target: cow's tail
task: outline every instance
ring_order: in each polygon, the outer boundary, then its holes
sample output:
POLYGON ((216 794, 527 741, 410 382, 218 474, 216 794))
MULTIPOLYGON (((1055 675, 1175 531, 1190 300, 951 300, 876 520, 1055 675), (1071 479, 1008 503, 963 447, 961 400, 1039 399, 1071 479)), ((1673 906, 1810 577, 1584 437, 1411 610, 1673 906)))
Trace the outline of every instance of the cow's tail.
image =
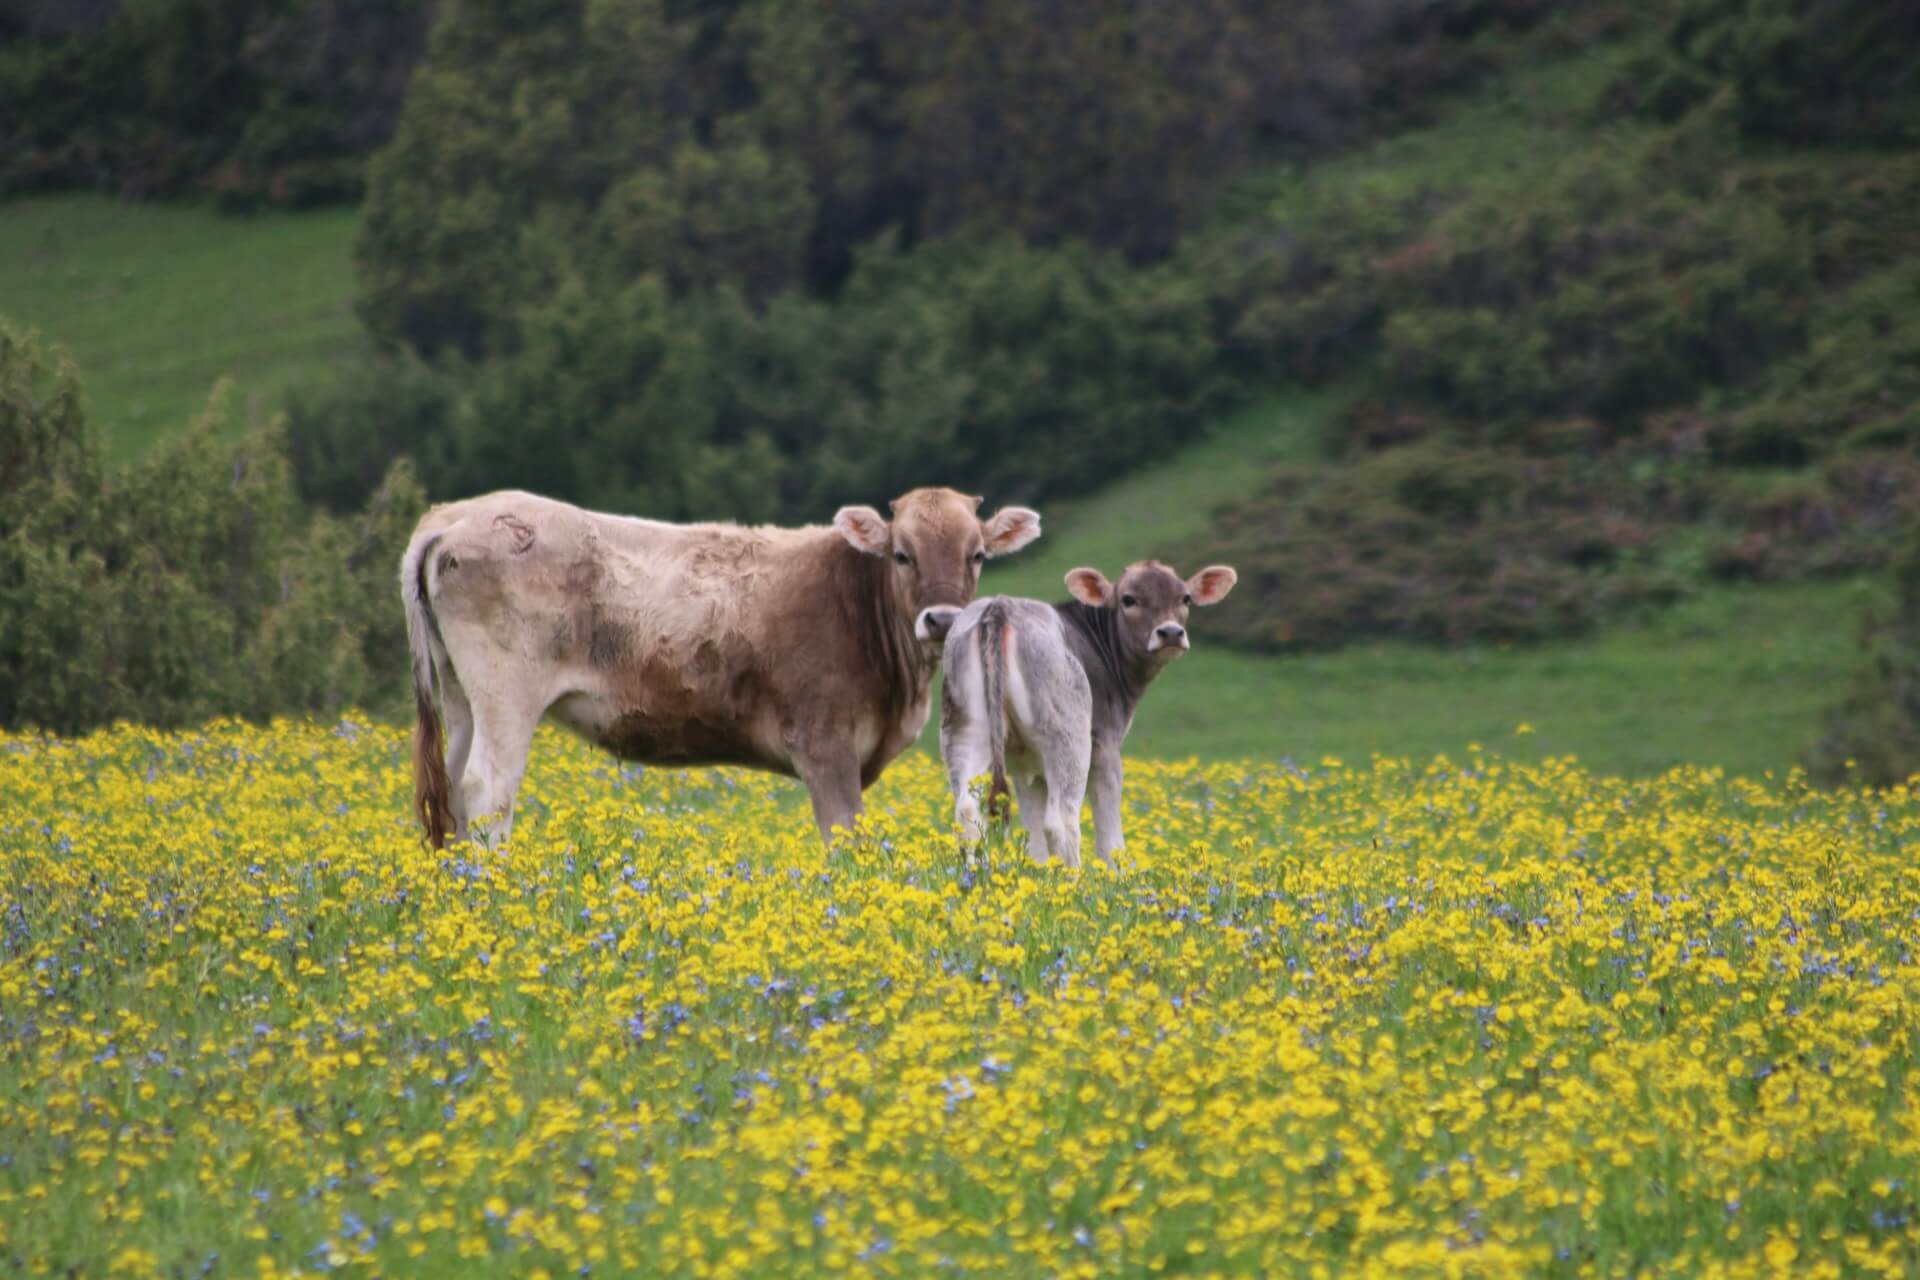
POLYGON ((413 737, 415 809, 430 847, 443 848, 450 830, 451 798, 440 719, 435 703, 435 669, 433 646, 437 630, 428 595, 427 577, 429 560, 439 535, 415 536, 402 557, 400 579, 416 704, 416 722, 413 737))
POLYGON ((977 627, 981 653, 982 678, 991 762, 991 787, 987 808, 990 817, 1003 819, 1007 816, 1009 788, 1006 770, 1006 714, 1004 700, 1008 634, 1006 605, 1003 600, 995 599, 983 611, 977 627))

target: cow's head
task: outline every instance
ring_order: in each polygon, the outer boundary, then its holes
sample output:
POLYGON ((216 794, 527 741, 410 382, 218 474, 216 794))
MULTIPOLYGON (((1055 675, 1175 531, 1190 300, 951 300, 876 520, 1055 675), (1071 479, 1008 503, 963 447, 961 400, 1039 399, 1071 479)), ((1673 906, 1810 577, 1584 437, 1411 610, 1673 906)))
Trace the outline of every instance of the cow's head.
POLYGON ((1066 585, 1074 598, 1089 606, 1115 609, 1118 634, 1128 659, 1163 664, 1191 648, 1186 626, 1189 607, 1212 605, 1225 598, 1237 580, 1237 573, 1228 566, 1211 566, 1184 580, 1169 566, 1150 560, 1134 563, 1123 572, 1117 587, 1095 568, 1077 568, 1066 574, 1066 585))
POLYGON ((1025 507, 1006 507, 984 522, 976 515, 981 499, 946 488, 917 488, 891 502, 892 521, 883 518, 872 507, 844 507, 835 515, 834 528, 859 551, 891 560, 890 583, 896 605, 915 620, 915 635, 922 641, 940 643, 960 610, 974 599, 985 559, 1019 550, 1040 535, 1040 516, 1025 507))

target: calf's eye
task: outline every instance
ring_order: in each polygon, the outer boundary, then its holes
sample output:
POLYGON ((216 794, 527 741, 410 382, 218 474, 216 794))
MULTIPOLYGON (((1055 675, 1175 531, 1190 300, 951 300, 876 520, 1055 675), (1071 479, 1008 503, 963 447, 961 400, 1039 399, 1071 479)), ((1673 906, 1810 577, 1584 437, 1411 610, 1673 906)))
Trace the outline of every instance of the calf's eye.
POLYGON ((1183 595, 1182 602, 1183 606, 1191 606, 1193 602, 1193 599, 1190 593, 1188 593, 1183 595))
POLYGON ((895 562, 902 565, 906 565, 911 562, 911 558, 908 553, 897 549, 893 554, 895 562))
POLYGON ((1124 608, 1133 608, 1137 603, 1136 598, 1131 594, 1121 596, 1121 603, 1124 608))
POLYGON ((977 564, 983 563, 987 557, 984 550, 976 550, 973 554, 972 559, 977 564))

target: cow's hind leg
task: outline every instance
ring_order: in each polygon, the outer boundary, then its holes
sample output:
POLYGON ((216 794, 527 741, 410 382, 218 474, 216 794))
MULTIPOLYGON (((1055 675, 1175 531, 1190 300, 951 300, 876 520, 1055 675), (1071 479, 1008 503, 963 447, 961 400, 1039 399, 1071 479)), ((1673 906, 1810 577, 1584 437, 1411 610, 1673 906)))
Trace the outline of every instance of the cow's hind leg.
POLYGON ((474 715, 466 694, 449 665, 441 664, 438 673, 442 717, 446 731, 446 766, 451 785, 449 800, 455 823, 454 833, 455 839, 465 839, 468 833, 468 817, 462 783, 471 753, 474 736, 474 715))
POLYGON ((954 802, 955 825, 964 843, 971 849, 984 841, 987 833, 986 822, 970 785, 971 779, 991 769, 991 755, 987 727, 983 718, 970 713, 969 709, 950 697, 944 697, 941 727, 941 749, 954 802))
POLYGON ((1049 856, 1049 843, 1046 826, 1049 798, 1048 788, 1044 777, 1021 769, 1013 772, 1012 780, 1021 819, 1028 836, 1028 854, 1033 861, 1044 866, 1049 856))
POLYGON ((522 779, 535 730, 544 708, 499 698, 472 700, 471 746, 456 791, 463 822, 480 827, 480 838, 490 850, 499 848, 510 837, 515 797, 522 779))
POLYGON ((1086 791, 1091 752, 1090 735, 1076 725, 1048 735, 1047 740, 1034 744, 1044 765, 1046 801, 1042 822, 1048 850, 1069 869, 1080 868, 1080 814, 1086 791))

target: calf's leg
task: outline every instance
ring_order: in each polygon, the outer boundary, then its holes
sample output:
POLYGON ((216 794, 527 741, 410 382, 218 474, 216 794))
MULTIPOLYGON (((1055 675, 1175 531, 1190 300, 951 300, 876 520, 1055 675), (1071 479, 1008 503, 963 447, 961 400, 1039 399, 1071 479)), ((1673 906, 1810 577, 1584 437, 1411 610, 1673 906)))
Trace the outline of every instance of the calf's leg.
POLYGON ((992 764, 984 726, 975 724, 950 732, 947 720, 942 719, 942 754, 954 803, 954 821, 963 842, 970 847, 979 845, 987 837, 987 823, 970 785, 971 779, 989 771, 992 764))
POLYGON ((1028 835, 1028 855, 1038 864, 1045 865, 1050 855, 1046 823, 1049 801, 1048 787, 1043 776, 1022 770, 1014 773, 1012 779, 1020 816, 1028 835))
POLYGON ((1096 855, 1111 868, 1116 865, 1113 856, 1123 845, 1121 806, 1123 771, 1119 744, 1103 744, 1094 751, 1090 783, 1095 832, 1096 855))
POLYGON ((1045 793, 1047 798, 1042 820, 1047 846, 1052 855, 1070 869, 1080 868, 1080 813, 1086 792, 1090 749, 1085 729, 1062 727, 1033 743, 1043 763, 1045 793))

